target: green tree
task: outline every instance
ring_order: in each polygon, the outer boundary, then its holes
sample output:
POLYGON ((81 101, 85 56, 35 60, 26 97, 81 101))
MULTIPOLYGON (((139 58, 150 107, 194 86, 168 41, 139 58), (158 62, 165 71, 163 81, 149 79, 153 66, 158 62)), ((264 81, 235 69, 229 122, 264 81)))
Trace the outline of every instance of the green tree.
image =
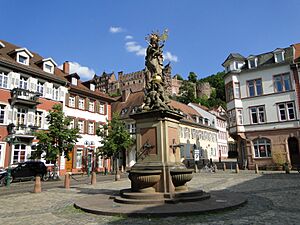
POLYGON ((195 83, 197 82, 197 74, 193 72, 190 72, 188 76, 188 81, 195 83))
POLYGON ((181 96, 178 96, 177 100, 183 103, 187 104, 191 102, 195 102, 195 87, 192 82, 190 82, 186 80, 184 80, 181 85, 179 89, 179 95, 181 96))
POLYGON ((102 146, 98 148, 98 155, 99 155, 106 158, 112 158, 113 160, 116 177, 116 180, 119 172, 119 170, 118 160, 120 154, 124 154, 125 153, 127 148, 131 146, 133 144, 133 140, 130 135, 125 125, 124 121, 121 120, 119 115, 118 113, 114 113, 111 121, 108 121, 108 123, 99 127, 97 130, 97 135, 101 137, 101 141, 99 142, 103 145, 102 146))
POLYGON ((176 80, 184 80, 182 76, 179 74, 177 74, 173 77, 176 78, 178 79, 176 80))
POLYGON ((44 158, 46 160, 54 162, 56 168, 57 158, 63 155, 64 157, 68 159, 66 160, 70 160, 69 154, 73 149, 74 145, 76 144, 77 140, 80 136, 78 133, 80 129, 76 128, 69 128, 70 122, 71 122, 70 118, 66 117, 63 112, 61 104, 55 104, 49 112, 46 118, 49 125, 49 130, 45 131, 39 131, 35 133, 36 139, 37 137, 38 143, 36 149, 32 154, 31 158, 36 159, 44 158))

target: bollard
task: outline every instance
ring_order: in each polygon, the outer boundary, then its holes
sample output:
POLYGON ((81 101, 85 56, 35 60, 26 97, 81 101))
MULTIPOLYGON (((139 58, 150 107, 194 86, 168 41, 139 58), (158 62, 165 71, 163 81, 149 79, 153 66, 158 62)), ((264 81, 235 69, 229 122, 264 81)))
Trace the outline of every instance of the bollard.
POLYGON ((117 168, 117 171, 115 173, 115 181, 120 181, 121 178, 120 173, 120 172, 117 168))
POLYGON ((124 166, 122 164, 121 169, 121 173, 124 173, 124 166))
POLYGON ((41 177, 40 176, 36 176, 35 178, 34 191, 32 192, 36 193, 40 193, 41 191, 41 177))
POLYGON ((285 163, 284 165, 285 173, 288 174, 290 173, 290 171, 288 163, 285 163))
POLYGON ((226 171, 226 165, 227 164, 223 163, 223 171, 226 171))
POLYGON ((91 185, 96 185, 96 172, 92 172, 91 181, 91 185))
POLYGON ((259 173, 258 164, 255 164, 255 173, 258 174, 259 173))
POLYGON ((70 187, 70 173, 66 173, 65 176, 64 187, 67 189, 71 188, 70 187))
POLYGON ((235 169, 236 173, 239 173, 239 166, 240 165, 236 164, 236 171, 235 169))

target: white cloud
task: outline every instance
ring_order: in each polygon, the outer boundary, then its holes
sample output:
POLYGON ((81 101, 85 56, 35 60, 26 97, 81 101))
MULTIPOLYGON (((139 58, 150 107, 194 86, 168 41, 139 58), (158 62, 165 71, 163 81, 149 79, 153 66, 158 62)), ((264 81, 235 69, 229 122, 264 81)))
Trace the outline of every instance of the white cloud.
POLYGON ((172 62, 178 62, 178 57, 175 55, 171 55, 173 54, 167 51, 164 55, 164 60, 168 60, 172 62))
POLYGON ((109 29, 109 32, 114 33, 119 33, 124 31, 124 29, 120 27, 115 27, 111 26, 109 29))
POLYGON ((125 38, 126 40, 130 40, 133 39, 133 36, 129 35, 126 35, 125 38))
POLYGON ((129 41, 131 42, 126 42, 125 45, 125 47, 128 52, 132 52, 139 56, 145 56, 146 54, 146 48, 144 48, 140 45, 137 43, 133 41, 129 41))
MULTIPOLYGON (((76 73, 80 76, 81 80, 85 81, 88 80, 93 79, 91 78, 95 75, 95 71, 94 70, 89 68, 85 66, 83 66, 76 62, 69 62, 70 70, 70 74, 75 73, 76 73)), ((59 68, 62 69, 63 65, 60 65, 59 68)))

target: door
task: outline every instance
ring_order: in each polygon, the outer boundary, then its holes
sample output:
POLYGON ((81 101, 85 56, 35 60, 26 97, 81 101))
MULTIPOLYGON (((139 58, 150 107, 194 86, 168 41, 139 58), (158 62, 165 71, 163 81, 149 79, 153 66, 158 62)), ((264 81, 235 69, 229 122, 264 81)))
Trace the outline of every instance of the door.
POLYGON ((290 137, 288 140, 288 144, 290 159, 291 164, 294 165, 299 165, 300 167, 300 155, 299 148, 298 139, 294 137, 290 137))

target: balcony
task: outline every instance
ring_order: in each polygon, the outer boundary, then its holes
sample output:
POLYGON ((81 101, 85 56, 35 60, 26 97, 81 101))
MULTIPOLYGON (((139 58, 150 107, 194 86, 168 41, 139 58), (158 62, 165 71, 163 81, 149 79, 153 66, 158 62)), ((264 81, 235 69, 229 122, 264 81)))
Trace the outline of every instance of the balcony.
POLYGON ((40 95, 40 94, 36 92, 32 92, 28 90, 19 88, 14 88, 11 92, 11 105, 20 104, 22 105, 35 107, 37 105, 41 103, 39 101, 38 103, 38 99, 40 95))
POLYGON ((16 125, 12 123, 7 126, 8 132, 9 135, 13 135, 17 137, 32 138, 34 138, 34 134, 38 127, 33 126, 29 125, 29 126, 21 124, 22 125, 16 125))

